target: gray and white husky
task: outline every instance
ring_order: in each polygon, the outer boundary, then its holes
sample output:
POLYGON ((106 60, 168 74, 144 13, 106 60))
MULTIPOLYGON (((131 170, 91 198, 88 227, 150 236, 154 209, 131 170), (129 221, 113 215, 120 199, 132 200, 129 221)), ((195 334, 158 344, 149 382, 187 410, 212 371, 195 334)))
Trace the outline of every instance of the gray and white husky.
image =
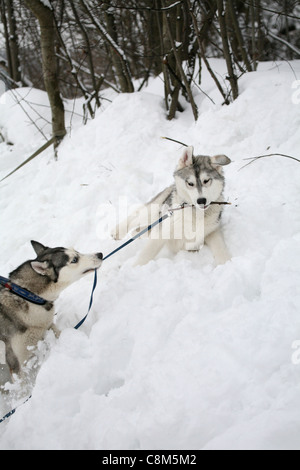
POLYGON ((128 232, 134 229, 138 231, 151 224, 167 211, 185 205, 184 209, 174 211, 173 216, 166 220, 159 227, 153 228, 148 236, 149 240, 137 259, 136 265, 144 265, 154 258, 166 244, 176 254, 179 250, 198 251, 206 243, 210 248, 218 264, 223 264, 231 258, 224 241, 220 224, 223 206, 214 203, 224 202, 223 195, 225 183, 223 171, 223 166, 230 164, 231 160, 226 155, 208 156, 193 156, 194 150, 190 145, 184 152, 174 173, 174 184, 164 190, 145 205, 140 208, 116 227, 112 234, 115 239, 123 238, 128 232))
POLYGON ((82 255, 73 249, 57 248, 48 248, 37 242, 31 241, 32 245, 37 255, 36 259, 25 262, 9 275, 9 281, 31 292, 47 301, 44 305, 37 305, 17 296, 8 289, 0 285, 0 344, 5 345, 5 351, 6 365, 11 373, 20 374, 24 364, 32 354, 32 350, 44 337, 47 330, 52 329, 58 338, 59 332, 53 322, 55 313, 54 302, 63 290, 86 274, 100 267, 104 256, 100 253, 89 255, 82 255))

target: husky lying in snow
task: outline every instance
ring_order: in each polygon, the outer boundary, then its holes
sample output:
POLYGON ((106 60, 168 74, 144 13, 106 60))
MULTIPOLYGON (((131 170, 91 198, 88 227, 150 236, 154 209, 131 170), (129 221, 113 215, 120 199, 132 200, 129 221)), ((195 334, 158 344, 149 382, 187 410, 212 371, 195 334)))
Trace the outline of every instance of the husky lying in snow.
POLYGON ((6 363, 11 373, 20 374, 22 365, 28 360, 31 354, 29 350, 36 346, 39 341, 43 339, 47 330, 52 329, 58 338, 59 332, 53 323, 54 315, 54 302, 64 289, 81 278, 86 274, 100 267, 104 256, 100 253, 89 255, 82 255, 72 249, 58 248, 48 248, 37 242, 31 241, 32 245, 37 255, 37 259, 27 261, 10 274, 9 281, 45 300, 45 305, 37 305, 14 294, 10 289, 8 282, 6 287, 0 285, 0 339, 5 345, 6 363))
POLYGON ((211 156, 193 156, 194 147, 188 147, 180 159, 174 174, 175 184, 167 188, 155 197, 147 204, 143 206, 126 220, 116 227, 112 234, 115 239, 121 239, 130 231, 134 229, 138 231, 149 225, 159 218, 165 211, 186 205, 182 210, 174 211, 173 217, 165 220, 162 225, 153 229, 148 237, 149 241, 138 257, 136 265, 144 265, 154 258, 166 243, 175 254, 180 250, 197 251, 203 246, 204 242, 209 246, 218 264, 223 264, 230 259, 221 231, 220 222, 223 209, 222 205, 212 204, 218 202, 223 202, 223 194, 225 183, 223 171, 223 166, 230 164, 231 160, 224 155, 211 156))

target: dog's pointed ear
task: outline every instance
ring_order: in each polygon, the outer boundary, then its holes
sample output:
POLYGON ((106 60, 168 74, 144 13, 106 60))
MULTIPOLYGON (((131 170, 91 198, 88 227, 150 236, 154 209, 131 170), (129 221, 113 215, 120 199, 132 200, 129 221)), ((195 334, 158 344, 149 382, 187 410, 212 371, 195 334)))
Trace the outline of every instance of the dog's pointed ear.
POLYGON ((41 262, 37 261, 32 261, 31 264, 32 269, 38 274, 44 276, 46 276, 56 283, 58 280, 58 274, 54 266, 50 265, 48 261, 41 262))
POLYGON ((45 246, 38 242, 32 240, 31 243, 34 250, 38 257, 39 256, 47 249, 45 246))
POLYGON ((186 148, 182 156, 179 161, 178 165, 177 170, 184 169, 182 168, 187 167, 193 165, 193 159, 194 147, 192 146, 190 146, 186 148))
POLYGON ((231 163, 231 160, 225 155, 217 155, 213 157, 211 157, 211 159, 212 165, 215 166, 219 167, 220 166, 225 166, 231 163))
POLYGON ((47 261, 41 262, 36 261, 32 261, 31 264, 31 266, 35 272, 43 276, 47 275, 48 273, 49 264, 47 261))

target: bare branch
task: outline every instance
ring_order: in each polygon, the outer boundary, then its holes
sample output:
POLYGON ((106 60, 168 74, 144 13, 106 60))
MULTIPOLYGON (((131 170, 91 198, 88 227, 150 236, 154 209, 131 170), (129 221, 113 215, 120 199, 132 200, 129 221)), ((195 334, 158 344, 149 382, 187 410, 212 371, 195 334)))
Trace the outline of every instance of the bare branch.
POLYGON ((283 154, 278 153, 272 154, 263 155, 255 157, 247 158, 243 160, 251 160, 251 161, 239 169, 239 171, 250 165, 258 160, 263 158, 267 158, 277 156, 282 157, 296 161, 300 163, 300 159, 299 159, 295 157, 283 154))
POLYGON ((289 43, 289 42, 269 31, 268 30, 268 35, 277 41, 281 42, 289 48, 299 56, 300 56, 300 49, 299 49, 295 46, 289 43))

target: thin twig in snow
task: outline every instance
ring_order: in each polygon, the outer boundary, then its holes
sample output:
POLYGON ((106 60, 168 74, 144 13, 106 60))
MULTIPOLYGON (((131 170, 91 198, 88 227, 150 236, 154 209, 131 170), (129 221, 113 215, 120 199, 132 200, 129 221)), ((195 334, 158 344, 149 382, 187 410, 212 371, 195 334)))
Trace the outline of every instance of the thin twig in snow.
POLYGON ((300 163, 300 159, 299 159, 295 157, 283 154, 277 153, 273 154, 271 154, 263 155, 255 157, 252 157, 244 159, 245 160, 251 160, 251 161, 239 169, 239 171, 248 166, 256 161, 260 159, 265 158, 276 156, 282 157, 286 158, 291 159, 300 163))

